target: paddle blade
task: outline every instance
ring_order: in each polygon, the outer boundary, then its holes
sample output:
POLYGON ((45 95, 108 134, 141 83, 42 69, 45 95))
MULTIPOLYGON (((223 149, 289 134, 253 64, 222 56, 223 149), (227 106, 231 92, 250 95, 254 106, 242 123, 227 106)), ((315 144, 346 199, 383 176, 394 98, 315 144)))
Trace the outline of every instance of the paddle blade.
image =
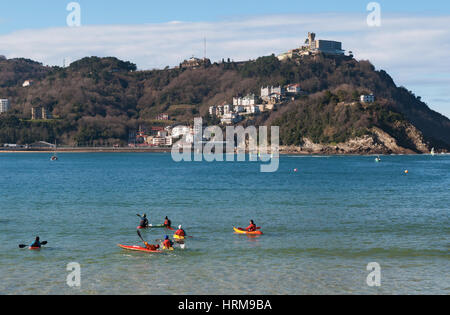
POLYGON ((48 243, 49 242, 45 241, 40 244, 42 245, 47 245, 48 243))
POLYGON ((145 242, 139 230, 137 230, 137 234, 142 241, 145 242))
POLYGON ((24 245, 23 244, 19 245, 19 248, 23 249, 24 248, 28 247, 28 245, 24 245))

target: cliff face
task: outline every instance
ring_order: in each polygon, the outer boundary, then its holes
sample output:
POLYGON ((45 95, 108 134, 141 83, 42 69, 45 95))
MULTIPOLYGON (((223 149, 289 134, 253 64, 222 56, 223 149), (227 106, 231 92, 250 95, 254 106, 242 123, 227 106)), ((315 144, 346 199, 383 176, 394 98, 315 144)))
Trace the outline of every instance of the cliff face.
POLYGON ((302 139, 302 145, 298 146, 281 146, 280 151, 284 153, 309 154, 357 154, 361 155, 372 154, 404 154, 427 153, 429 152, 427 145, 423 142, 423 138, 420 132, 413 126, 409 125, 407 128, 411 140, 414 141, 414 148, 406 148, 399 145, 396 139, 391 136, 387 133, 380 129, 375 127, 370 130, 372 134, 354 138, 342 143, 332 144, 326 144, 314 143, 311 139, 305 138, 302 139))
POLYGON ((281 130, 282 146, 302 148, 313 151, 356 153, 378 153, 429 152, 432 146, 439 150, 450 150, 450 120, 431 110, 420 99, 404 88, 398 87, 385 71, 378 71, 367 61, 357 61, 348 57, 305 57, 299 60, 280 62, 274 55, 243 63, 228 63, 212 64, 200 69, 175 69, 148 71, 136 71, 135 65, 112 58, 85 58, 74 63, 69 68, 45 67, 35 62, 23 59, 0 61, 0 96, 10 98, 13 109, 6 115, 0 116, 0 143, 29 143, 41 140, 69 144, 81 144, 126 143, 130 131, 141 125, 148 127, 156 124, 179 123, 192 123, 193 117, 203 116, 205 121, 216 122, 207 115, 209 106, 232 102, 232 96, 254 93, 259 95, 261 86, 299 83, 307 95, 282 103, 276 111, 264 113, 247 120, 242 124, 279 125, 281 130), (57 119, 50 121, 30 122, 31 110, 35 106, 47 107, 57 119), (360 104, 359 94, 373 93, 377 96, 375 104, 360 104), (156 115, 163 112, 170 113, 171 122, 155 122, 156 115), (35 80, 35 85, 25 88, 21 87, 24 80, 35 80))

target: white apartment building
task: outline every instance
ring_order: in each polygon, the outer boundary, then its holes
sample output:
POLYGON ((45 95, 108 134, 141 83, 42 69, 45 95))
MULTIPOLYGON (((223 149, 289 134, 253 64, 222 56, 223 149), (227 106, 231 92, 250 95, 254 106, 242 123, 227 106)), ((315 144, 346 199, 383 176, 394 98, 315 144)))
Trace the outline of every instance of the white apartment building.
POLYGON ((259 106, 253 105, 248 108, 249 109, 249 113, 256 114, 260 113, 260 109, 259 106))
POLYGON ((268 87, 262 87, 261 90, 261 97, 263 98, 267 98, 271 96, 273 94, 277 94, 281 96, 284 95, 284 90, 281 86, 275 87, 272 86, 268 87))
POLYGON ((374 103, 375 101, 375 96, 372 94, 368 95, 361 95, 360 100, 363 103, 374 103))
POLYGON ((236 113, 240 113, 245 112, 245 107, 241 105, 238 105, 234 106, 234 112, 236 113))
POLYGON ((223 106, 223 111, 224 115, 230 114, 233 110, 233 106, 231 105, 226 104, 226 105, 223 106))
POLYGON ((9 99, 0 99, 0 113, 4 113, 8 111, 10 108, 10 104, 9 99))
POLYGON ((258 99, 254 94, 250 94, 244 97, 234 97, 233 100, 233 105, 236 106, 240 105, 244 106, 248 106, 257 104, 258 100, 258 99))
POLYGON ((241 117, 238 115, 234 113, 230 113, 228 114, 224 114, 221 120, 221 123, 225 125, 230 125, 239 122, 241 117))

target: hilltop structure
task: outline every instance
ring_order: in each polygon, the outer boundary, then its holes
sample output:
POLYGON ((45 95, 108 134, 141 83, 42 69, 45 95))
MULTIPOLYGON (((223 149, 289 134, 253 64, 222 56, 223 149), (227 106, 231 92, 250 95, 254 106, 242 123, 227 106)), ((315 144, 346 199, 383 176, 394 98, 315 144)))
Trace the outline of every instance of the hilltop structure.
POLYGON ((179 68, 184 69, 198 69, 204 66, 210 65, 211 63, 210 59, 206 58, 206 57, 202 59, 198 58, 197 58, 193 56, 193 57, 187 60, 185 60, 180 64, 179 68))
POLYGON ((345 51, 342 48, 342 43, 337 41, 327 40, 316 40, 316 34, 309 32, 306 40, 304 45, 299 48, 294 49, 282 54, 277 57, 281 61, 307 55, 316 55, 320 53, 330 55, 344 55, 345 51))

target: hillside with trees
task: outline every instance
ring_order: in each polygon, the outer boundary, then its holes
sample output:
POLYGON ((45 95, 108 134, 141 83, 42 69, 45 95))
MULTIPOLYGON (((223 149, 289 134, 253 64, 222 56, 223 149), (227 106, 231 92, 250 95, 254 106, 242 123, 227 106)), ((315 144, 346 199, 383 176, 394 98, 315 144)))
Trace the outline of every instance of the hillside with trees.
POLYGON ((0 143, 13 143, 24 144, 42 140, 70 145, 98 145, 118 143, 126 144, 130 131, 137 129, 139 125, 149 126, 182 123, 191 124, 193 117, 201 116, 211 123, 216 122, 208 113, 209 106, 232 102, 233 96, 251 93, 259 94, 261 86, 299 83, 307 95, 286 102, 276 111, 263 113, 248 120, 242 124, 271 125, 280 125, 282 145, 300 146, 307 139, 318 144, 331 145, 382 132, 396 140, 398 145, 414 152, 425 152, 419 141, 427 146, 426 150, 432 147, 443 150, 450 150, 450 120, 431 109, 410 91, 403 87, 397 87, 391 77, 383 70, 379 71, 368 61, 357 61, 351 57, 307 56, 300 59, 281 62, 273 55, 242 63, 228 62, 208 64, 199 69, 169 69, 138 72, 134 64, 113 58, 88 57, 75 62, 66 68, 47 67, 33 61, 24 59, 0 60, 0 98, 9 98, 13 107, 8 113, 0 115, 0 143), (36 106, 46 107, 52 114, 54 119, 31 121, 31 108, 36 106), (377 102, 367 106, 359 102, 359 95, 370 92, 376 94, 377 102), (156 121, 156 115, 168 112, 171 118, 169 122, 156 121), (23 81, 32 79, 35 83, 31 86, 22 88, 23 81))

